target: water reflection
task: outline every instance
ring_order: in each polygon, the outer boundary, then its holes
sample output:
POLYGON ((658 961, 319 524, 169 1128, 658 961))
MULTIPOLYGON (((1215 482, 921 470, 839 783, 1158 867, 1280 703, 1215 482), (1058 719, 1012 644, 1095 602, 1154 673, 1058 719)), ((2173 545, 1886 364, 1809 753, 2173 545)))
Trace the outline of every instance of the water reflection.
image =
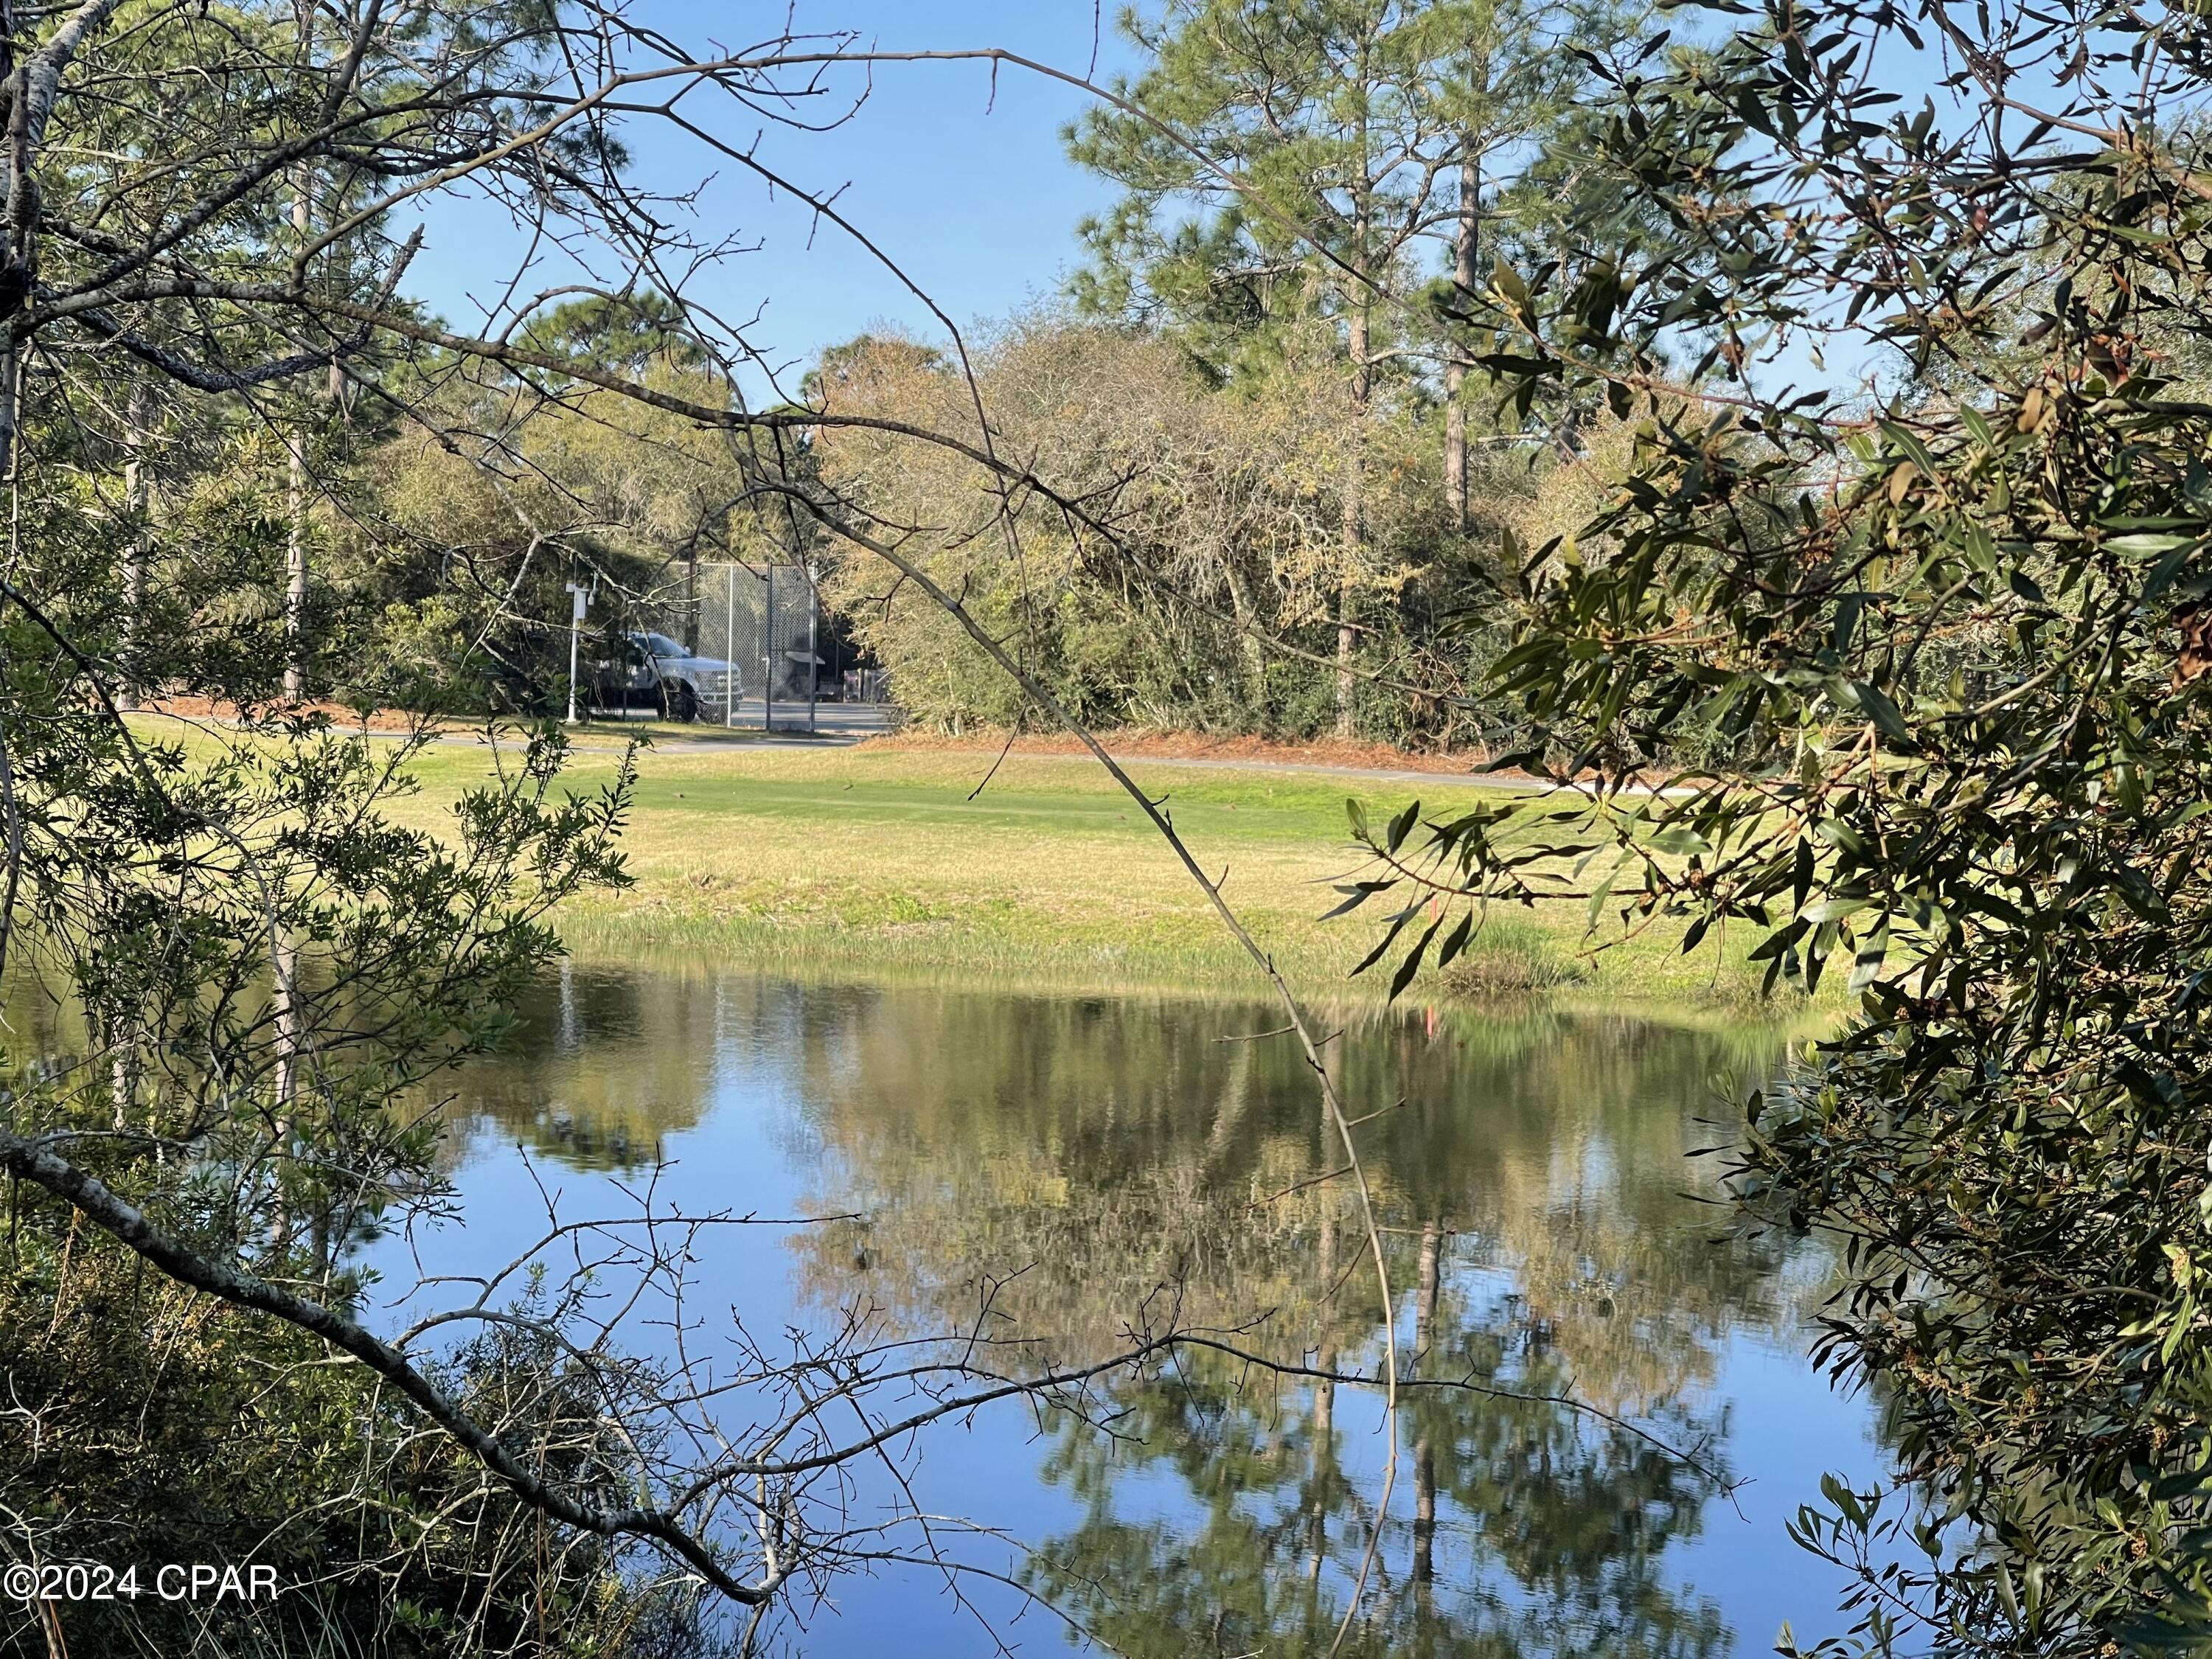
MULTIPOLYGON (((977 1327, 1028 1343, 1037 1363, 1103 1356, 1168 1316, 1293 1366, 1372 1375, 1382 1340, 1371 1265, 1311 1079, 1262 1006, 1129 998, 1024 997, 916 988, 803 987, 731 974, 569 968, 529 1006, 523 1047, 468 1079, 458 1166, 518 1138, 577 1171, 635 1170, 665 1148, 709 1166, 723 1200, 860 1217, 790 1236, 787 1318, 827 1322, 861 1313, 915 1336, 977 1327), (764 1115, 776 1170, 730 1154, 736 1114, 764 1115)), ((1409 1390, 1400 1419, 1400 1484, 1351 1653, 1709 1656, 1765 1650, 1771 1598, 1755 1582, 1791 1549, 1771 1526, 1755 1539, 1717 1494, 1734 1469, 1735 1365, 1747 1351, 1793 1352, 1830 1271, 1819 1250, 1728 1237, 1706 1168, 1684 1153, 1727 1134, 1723 1075, 1755 1084, 1782 1059, 1784 1034, 1757 1022, 1673 1025, 1593 1012, 1339 1010, 1329 1060, 1353 1109, 1381 1114, 1358 1132, 1396 1291, 1401 1367, 1530 1397, 1572 1395, 1700 1457, 1698 1468, 1559 1401, 1434 1388, 1409 1390), (1731 1529, 1724 1549, 1698 1547, 1717 1510, 1731 1529)), ((1117 1388, 1112 1434, 1071 1421, 1048 1423, 1028 1454, 1042 1516, 1018 1575, 1127 1654, 1325 1652, 1365 1547, 1382 1459, 1374 1389, 1266 1371, 1219 1353, 1188 1355, 1166 1376, 1117 1388)), ((1850 1425, 1800 1365, 1784 1370, 1815 1420, 1850 1425)))

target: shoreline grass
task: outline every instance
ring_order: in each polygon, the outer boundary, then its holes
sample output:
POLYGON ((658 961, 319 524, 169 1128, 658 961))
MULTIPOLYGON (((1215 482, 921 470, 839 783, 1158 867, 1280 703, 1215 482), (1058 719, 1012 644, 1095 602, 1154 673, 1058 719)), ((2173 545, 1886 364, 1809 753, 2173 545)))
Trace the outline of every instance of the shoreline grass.
MULTIPOLYGON (((922 751, 668 746, 641 753, 635 810, 623 838, 635 885, 573 902, 557 919, 564 939, 580 951, 676 951, 794 969, 958 975, 976 983, 1264 989, 1263 979, 1216 920, 1168 847, 1109 777, 1053 757, 1008 757, 982 789, 988 758, 922 751)), ((1226 895, 1292 981, 1314 994, 1382 997, 1387 968, 1352 980, 1350 971, 1380 937, 1380 911, 1323 923, 1334 883, 1359 869, 1345 811, 1347 780, 1324 773, 1208 770, 1139 761, 1134 775, 1158 796, 1204 868, 1227 872, 1226 895)), ((1735 1005, 1755 1000, 1756 973, 1715 945, 1683 957, 1680 927, 1662 923, 1605 952, 1588 953, 1578 901, 1495 913, 1451 970, 1419 982, 1422 998, 1534 994, 1696 1005, 1735 1005)), ((427 749, 412 764, 424 791, 408 811, 428 817, 487 769, 482 750, 452 744, 427 749)), ((572 757, 569 787, 586 789, 613 776, 618 755, 589 750, 572 757)), ((1373 817, 1398 810, 1419 792, 1381 778, 1363 800, 1373 817)))

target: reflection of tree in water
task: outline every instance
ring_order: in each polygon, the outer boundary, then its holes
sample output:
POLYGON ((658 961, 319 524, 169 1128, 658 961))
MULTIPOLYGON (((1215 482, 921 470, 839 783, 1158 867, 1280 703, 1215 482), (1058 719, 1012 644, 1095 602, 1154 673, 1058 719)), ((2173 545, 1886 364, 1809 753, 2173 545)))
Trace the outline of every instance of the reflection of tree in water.
POLYGON ((732 1020, 724 982, 719 975, 689 977, 565 963, 516 1006, 519 1036, 495 1060, 471 1066, 453 1093, 452 1133, 441 1152, 448 1170, 472 1160, 479 1142, 493 1135, 510 1145, 519 1138, 534 1150, 580 1170, 634 1170, 653 1163, 665 1137, 696 1127, 708 1103, 721 1042, 732 1020))
MULTIPOLYGON (((716 974, 641 972, 633 966, 588 966, 567 962, 517 1000, 514 1032, 501 1051, 427 1079, 407 1105, 412 1112, 448 1104, 448 1134, 436 1161, 444 1172, 471 1161, 482 1141, 525 1144, 580 1169, 624 1169, 651 1163, 664 1136, 696 1127, 708 1104, 722 1047, 733 1030, 754 1036, 794 1000, 795 987, 716 974)), ((93 1047, 82 1012, 65 989, 41 980, 18 962, 0 992, 6 1018, 5 1064, 54 1076, 80 1066, 93 1047)), ((341 1001, 325 1010, 334 1027, 354 1005, 341 1001)), ((357 1024, 375 1024, 355 1012, 357 1024)))
MULTIPOLYGON (((1346 1183, 1322 1180, 1340 1160, 1297 1053, 1281 1042, 1222 1040, 1272 1026, 1267 1011, 1237 1004, 793 986, 714 975, 575 971, 525 1012, 538 1036, 523 1056, 475 1079, 471 1107, 572 1161, 614 1163, 704 1117, 718 1079, 736 1076, 787 1103, 786 1147, 808 1166, 809 1208, 869 1218, 792 1236, 800 1296, 827 1316, 860 1310, 890 1338, 986 1326, 1030 1364, 1105 1356, 1145 1322, 1236 1328, 1239 1343, 1281 1358, 1372 1374, 1380 1329, 1346 1183)), ((1722 1239, 1727 1216, 1684 1196, 1713 1188, 1686 1151, 1728 1135, 1715 1073, 1765 1074, 1783 1051, 1771 1026, 1665 1027, 1606 1015, 1338 1011, 1340 1084, 1356 1111, 1384 1110, 1358 1133, 1383 1223, 1405 1353, 1428 1378, 1468 1376, 1536 1394, 1561 1391, 1631 1416, 1673 1443, 1724 1443, 1725 1420, 1705 1389, 1729 1334, 1790 1332, 1826 1279, 1824 1258, 1768 1240, 1722 1239)), ((1086 1513, 1032 1559, 1037 1584, 1129 1653, 1325 1650, 1364 1545, 1375 1491, 1341 1468, 1339 1385, 1255 1378, 1230 1357, 1187 1352, 1164 1377, 1119 1385, 1117 1439, 1062 1425, 1046 1467, 1086 1513)), ((1355 1652, 1688 1656, 1726 1650, 1729 1637, 1712 1603, 1665 1582, 1660 1554, 1698 1530, 1713 1483, 1643 1442, 1559 1405, 1416 1389, 1401 1410, 1402 1467, 1377 1588, 1355 1652)))
MULTIPOLYGON (((988 1284, 996 1334, 1034 1340, 1057 1359, 1103 1353, 1170 1302, 1182 1325, 1243 1328, 1246 1346, 1371 1374, 1380 1328, 1343 1182, 1303 1186, 1338 1162, 1294 1052, 1218 1037, 1263 1027, 1259 1010, 896 993, 848 1016, 835 1068, 810 1072, 802 1097, 823 1151, 816 1202, 871 1215, 849 1234, 794 1239, 807 1289, 823 1303, 878 1306, 893 1330, 937 1330, 973 1316, 988 1284)), ((1340 1084, 1357 1110, 1406 1100, 1360 1133, 1385 1224, 1394 1285, 1412 1289, 1407 1347, 1428 1377, 1469 1377, 1537 1395, 1565 1392, 1633 1416, 1673 1444, 1724 1443, 1724 1414, 1704 1395, 1722 1338, 1790 1324, 1826 1275, 1817 1258, 1792 1263, 1778 1243, 1719 1239, 1725 1217, 1684 1197, 1705 1178, 1684 1153, 1713 1138, 1716 1071, 1766 1072, 1782 1052, 1771 1029, 1672 1030, 1614 1018, 1371 1016, 1340 1045, 1340 1084)), ((1085 1521, 1033 1558, 1036 1584, 1128 1653, 1325 1651, 1365 1540, 1374 1492, 1339 1467, 1338 1384, 1269 1381, 1224 1356, 1191 1353, 1168 1375, 1115 1389, 1115 1437, 1063 1425, 1046 1469, 1085 1506, 1085 1521), (1171 1472, 1182 1498, 1161 1514, 1125 1515, 1115 1498, 1171 1472)), ((1553 1403, 1411 1390, 1400 1422, 1405 1457, 1376 1596, 1352 1650, 1372 1654, 1690 1656, 1727 1651, 1730 1637, 1712 1602, 1668 1583, 1658 1562, 1669 1543, 1695 1534, 1715 1484, 1638 1438, 1553 1403)))
MULTIPOLYGON (((1321 1407, 1327 1384, 1277 1405, 1223 1361, 1121 1393, 1129 1445, 1079 1429, 1060 1434, 1046 1469, 1085 1505, 1085 1518, 1064 1536, 1040 1544, 1027 1574, 1036 1588, 1133 1659, 1170 1654, 1322 1654, 1329 1646, 1371 1522, 1373 1492, 1344 1475, 1321 1407), (1132 1477, 1166 1471, 1177 1476, 1195 1511, 1132 1516, 1115 1494, 1132 1477)), ((1658 1559, 1669 1541, 1692 1530, 1711 1485, 1644 1443, 1589 1425, 1561 1407, 1495 1401, 1438 1411, 1432 1401, 1409 1412, 1404 1431, 1418 1443, 1402 1477, 1376 1577, 1346 1652, 1361 1655, 1678 1656, 1725 1653, 1729 1635, 1714 1605, 1664 1583, 1658 1559)))
MULTIPOLYGON (((1177 1297, 1183 1322, 1240 1326, 1265 1313, 1272 1341, 1293 1354, 1330 1343, 1355 1354, 1376 1338, 1369 1279, 1359 1276, 1322 1302, 1351 1260, 1345 1245, 1320 1269, 1329 1238, 1353 1228, 1344 1182, 1303 1186, 1341 1162, 1296 1052, 1283 1045, 1218 1040, 1264 1027, 1265 1012, 1230 1006, 1009 998, 901 990, 837 1006, 808 1035, 799 1095, 822 1151, 813 1202, 871 1216, 863 1227, 793 1240, 809 1293, 831 1305, 864 1294, 908 1331, 960 1326, 975 1314, 981 1284, 1018 1273, 992 1302, 1005 1327, 1071 1358, 1107 1352, 1146 1304, 1177 1297)), ((1739 1325, 1767 1331, 1794 1317, 1813 1283, 1774 1241, 1712 1243, 1726 1216, 1683 1200, 1706 1178, 1684 1152, 1712 1138, 1713 1073, 1726 1061, 1752 1072, 1773 1065, 1781 1046, 1770 1030, 1675 1030, 1613 1018, 1461 1013, 1442 1019, 1432 1039, 1419 1013, 1356 1025, 1342 1045, 1340 1083, 1357 1111, 1406 1101, 1360 1128, 1360 1142, 1389 1236, 1393 1282, 1411 1284, 1423 1227, 1442 1227, 1448 1273, 1495 1282, 1499 1305, 1484 1316, 1559 1354, 1595 1404, 1633 1409, 1709 1378, 1714 1344, 1739 1325)))
MULTIPOLYGON (((1410 1345, 1421 1376, 1487 1381, 1521 1398, 1410 1388, 1401 1399, 1401 1484, 1366 1603, 1343 1652, 1364 1656, 1606 1656, 1626 1659, 1687 1659, 1729 1651, 1729 1633, 1713 1602, 1667 1583, 1658 1565, 1669 1543, 1695 1534, 1717 1482, 1626 1429, 1599 1423, 1557 1401, 1575 1382, 1558 1353, 1499 1300, 1464 1304, 1443 1271, 1443 1230, 1424 1228, 1416 1255, 1410 1345)), ((1346 1478, 1335 1407, 1340 1384, 1322 1380, 1275 1387, 1225 1355, 1195 1353, 1170 1375, 1115 1389, 1115 1437, 1062 1424, 1043 1470, 1085 1507, 1080 1524, 1036 1549, 1026 1574, 1033 1586, 1132 1659, 1158 1654, 1318 1654, 1328 1650, 1374 1520, 1372 1484, 1346 1478), (1167 1516, 1125 1514, 1131 1477, 1172 1470, 1190 1504, 1167 1516)), ((1679 1446, 1721 1440, 1719 1414, 1668 1400, 1645 1411, 1644 1425, 1679 1446)), ((1333 1370, 1333 1344, 1316 1357, 1333 1370)))

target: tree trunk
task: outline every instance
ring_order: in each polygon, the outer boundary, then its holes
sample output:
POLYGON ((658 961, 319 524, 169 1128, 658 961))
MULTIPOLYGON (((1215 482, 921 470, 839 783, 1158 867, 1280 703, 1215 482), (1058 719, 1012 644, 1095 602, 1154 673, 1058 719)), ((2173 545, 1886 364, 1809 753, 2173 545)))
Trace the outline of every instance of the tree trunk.
POLYGON ((151 396, 149 384, 143 377, 134 380, 127 404, 127 457, 124 474, 125 507, 130 520, 121 570, 121 608, 115 702, 125 712, 137 709, 142 681, 141 656, 143 646, 141 615, 143 607, 149 536, 149 520, 151 496, 146 453, 151 444, 151 396))
POLYGON ((1440 1221, 1430 1221, 1423 1228, 1418 1257, 1417 1294, 1413 1336, 1416 1359, 1433 1340, 1433 1327, 1440 1286, 1440 1266, 1443 1231, 1440 1221))
POLYGON ((1360 578, 1365 564, 1364 450, 1371 393, 1371 379, 1369 310, 1364 289, 1353 293, 1347 337, 1351 368, 1351 402, 1341 490, 1340 529, 1342 567, 1340 574, 1334 729, 1340 738, 1354 734, 1356 678, 1352 665, 1358 637, 1358 611, 1360 578))
POLYGON ((683 636, 682 641, 687 649, 697 653, 700 647, 700 582, 701 563, 696 538, 686 552, 683 636))
POLYGON ((1437 1464, 1433 1443, 1425 1431, 1414 1447, 1415 1508, 1413 1531, 1412 1579, 1416 1588, 1417 1605, 1425 1610, 1431 1602, 1434 1576, 1434 1545, 1437 1503, 1437 1464))
MULTIPOLYGON (((143 609, 150 542, 149 523, 151 492, 149 453, 153 446, 153 403, 149 383, 143 376, 133 380, 126 404, 126 459, 124 470, 125 510, 128 519, 120 574, 120 610, 113 701, 120 712, 137 711, 143 684, 143 609)), ((125 1132, 134 1123, 140 1071, 137 1029, 131 1021, 118 1019, 110 1035, 112 1123, 118 1134, 125 1132)))
MULTIPOLYGON (((308 450, 311 436, 310 416, 303 408, 288 435, 288 527, 284 611, 285 660, 283 696, 289 702, 300 702, 306 694, 307 606, 308 586, 308 450)), ((292 228, 303 248, 313 224, 313 169, 303 165, 296 171, 291 214, 292 228)), ((303 10, 302 59, 312 64, 315 46, 315 14, 312 8, 303 10)), ((335 402, 339 371, 333 359, 328 391, 335 402)))
MULTIPOLYGON (((1342 568, 1340 573, 1334 729, 1340 738, 1354 735, 1356 680, 1352 665, 1358 640, 1358 591, 1366 562, 1367 527, 1364 511, 1364 452, 1371 393, 1370 239, 1373 225, 1369 130, 1364 115, 1358 128, 1349 259, 1350 283, 1346 289, 1350 401, 1341 507, 1342 568)), ((1358 56, 1358 91, 1363 97, 1369 89, 1369 55, 1364 42, 1358 56)))
POLYGON ((299 702, 305 696, 306 615, 308 565, 307 549, 307 421, 302 414, 288 436, 288 532, 286 561, 286 583, 283 617, 285 661, 283 686, 286 701, 299 702))
POLYGON ((1224 572, 1233 613, 1240 625, 1239 640, 1248 686, 1247 701, 1252 708, 1263 708, 1266 690, 1267 651, 1259 635, 1258 608, 1248 584, 1232 564, 1224 572))
MULTIPOLYGON (((284 611, 285 662, 283 692, 287 702, 298 702, 305 695, 306 618, 308 568, 307 448, 309 441, 308 419, 304 410, 296 417, 288 435, 288 527, 284 611)), ((292 226, 304 244, 311 222, 311 185, 303 173, 295 189, 292 210, 292 226)))
POLYGON ((20 422, 20 353, 11 337, 0 332, 0 479, 12 487, 15 482, 18 457, 17 436, 20 422))
POLYGON ((305 1013, 298 982, 301 958, 295 941, 288 935, 280 939, 272 960, 274 1040, 275 1146, 271 1159, 273 1200, 269 1231, 270 1253, 280 1254, 289 1246, 292 1221, 283 1183, 294 1130, 300 1070, 305 1050, 305 1013))
MULTIPOLYGON (((1444 369, 1445 417, 1444 481, 1448 504, 1454 526, 1463 535, 1470 526, 1466 411, 1462 395, 1467 368, 1456 342, 1444 369)), ((1469 310, 1475 297, 1480 222, 1480 161, 1474 136, 1464 137, 1460 172, 1458 216, 1454 244, 1454 283, 1457 306, 1469 310)))
POLYGON ((136 1031, 125 1022, 118 1019, 107 1034, 106 1045, 110 1053, 110 1079, 112 1129, 118 1134, 125 1133, 132 1125, 137 1086, 136 1031))

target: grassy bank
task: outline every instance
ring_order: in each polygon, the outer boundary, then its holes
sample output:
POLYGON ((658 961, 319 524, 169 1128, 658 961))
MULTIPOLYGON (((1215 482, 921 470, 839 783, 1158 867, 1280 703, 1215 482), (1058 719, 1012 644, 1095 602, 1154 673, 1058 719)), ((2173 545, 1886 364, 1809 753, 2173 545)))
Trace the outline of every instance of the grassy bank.
MULTIPOLYGON (((647 751, 626 846, 635 887, 581 902, 564 914, 563 933, 580 950, 647 947, 803 968, 957 973, 981 982, 1251 987, 1258 979, 1144 816, 1095 767, 1079 760, 1009 757, 978 796, 988 760, 955 754, 691 745, 647 751)), ((1338 988, 1377 935, 1370 915, 1322 923, 1332 883, 1358 867, 1346 829, 1346 780, 1318 773, 1217 771, 1147 761, 1136 768, 1208 871, 1228 871, 1227 895, 1289 973, 1314 988, 1338 988)), ((1731 1000, 1746 994, 1751 976, 1714 951, 1681 957, 1678 932, 1654 932, 1595 958, 1583 951, 1580 903, 1499 914, 1451 975, 1467 991, 1539 989, 1674 1000, 1731 1000)), ((481 751, 452 744, 431 750, 419 762, 427 808, 483 771, 481 751)), ((614 752, 586 750, 574 757, 574 781, 586 786, 612 775, 614 752)), ((1396 811, 1414 792, 1387 784, 1364 798, 1371 814, 1396 811)), ((1430 802, 1471 798, 1464 786, 1428 790, 1430 802)))

